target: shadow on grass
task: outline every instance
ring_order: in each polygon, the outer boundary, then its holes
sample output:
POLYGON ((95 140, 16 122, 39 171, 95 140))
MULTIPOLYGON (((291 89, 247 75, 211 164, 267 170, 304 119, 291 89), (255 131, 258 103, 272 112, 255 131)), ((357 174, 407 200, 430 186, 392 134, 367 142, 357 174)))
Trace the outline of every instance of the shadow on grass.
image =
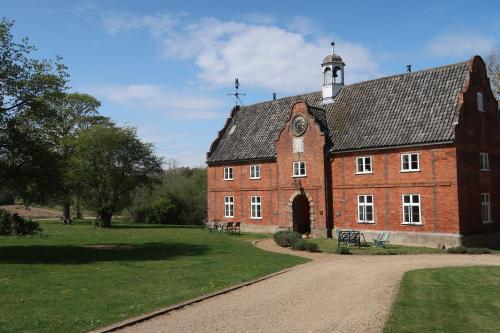
POLYGON ((185 256, 196 256, 205 254, 210 248, 210 246, 184 243, 147 243, 136 246, 132 246, 125 244, 121 247, 115 246, 108 248, 99 248, 88 246, 11 246, 6 246, 0 247, 0 263, 25 264, 85 264, 94 262, 117 261, 131 261, 162 260, 185 256))
POLYGON ((202 229, 203 227, 204 226, 190 225, 174 225, 154 224, 150 224, 146 225, 142 224, 137 225, 131 224, 115 224, 117 225, 112 225, 111 229, 152 229, 159 228, 164 229, 173 228, 180 229, 178 228, 191 229, 202 229))

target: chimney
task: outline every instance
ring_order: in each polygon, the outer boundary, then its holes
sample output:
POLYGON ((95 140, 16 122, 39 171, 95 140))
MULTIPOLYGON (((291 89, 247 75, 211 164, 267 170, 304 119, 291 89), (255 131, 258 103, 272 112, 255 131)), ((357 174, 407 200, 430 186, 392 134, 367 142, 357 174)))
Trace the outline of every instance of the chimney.
POLYGON ((274 91, 273 96, 273 100, 276 100, 276 94, 274 91))
POLYGON ((410 64, 411 65, 406 65, 407 69, 408 74, 409 73, 412 72, 412 68, 411 70, 412 65, 410 64))

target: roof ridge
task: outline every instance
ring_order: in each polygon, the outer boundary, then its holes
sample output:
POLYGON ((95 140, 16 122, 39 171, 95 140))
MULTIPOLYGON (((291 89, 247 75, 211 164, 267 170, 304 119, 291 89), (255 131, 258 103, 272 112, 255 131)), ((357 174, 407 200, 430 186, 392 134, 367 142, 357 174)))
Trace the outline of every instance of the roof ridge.
MULTIPOLYGON (((435 70, 439 70, 460 65, 467 64, 470 60, 434 67, 424 69, 416 71, 390 75, 363 81, 358 82, 345 85, 345 87, 350 87, 379 80, 388 79, 400 76, 404 76, 408 75, 409 76, 421 73, 435 70)), ((279 98, 275 100, 268 100, 243 106, 243 108, 251 107, 259 105, 266 103, 281 101, 286 99, 299 97, 301 96, 310 95, 321 92, 321 90, 318 90, 306 93, 302 93, 279 98)))
POLYGON ((408 72, 381 77, 364 81, 362 81, 354 83, 347 85, 345 85, 345 87, 354 86, 370 82, 386 79, 388 79, 400 76, 410 76, 426 72, 428 72, 436 70, 441 70, 446 68, 453 67, 460 65, 464 65, 468 63, 470 61, 469 60, 456 63, 445 65, 434 67, 423 69, 418 71, 408 72))

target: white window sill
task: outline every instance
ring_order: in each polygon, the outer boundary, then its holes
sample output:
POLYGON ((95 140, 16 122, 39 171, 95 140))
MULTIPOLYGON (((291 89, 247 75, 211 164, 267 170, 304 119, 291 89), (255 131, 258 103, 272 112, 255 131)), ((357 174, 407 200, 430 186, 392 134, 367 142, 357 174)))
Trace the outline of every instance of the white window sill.
POLYGON ((415 170, 400 170, 400 173, 404 173, 415 172, 419 172, 422 170, 418 169, 413 169, 415 170))
POLYGON ((491 224, 494 222, 492 221, 482 221, 483 224, 491 224))
POLYGON ((262 178, 260 177, 250 177, 249 179, 254 180, 258 180, 262 178))
POLYGON ((411 225, 409 226, 413 225, 417 226, 421 226, 424 224, 420 222, 421 223, 413 223, 403 222, 400 224, 405 225, 411 225))
POLYGON ((375 224, 375 222, 373 221, 357 221, 358 224, 375 224))
POLYGON ((234 181, 234 178, 230 178, 232 179, 224 179, 224 181, 234 181))
POLYGON ((224 216, 224 218, 234 218, 234 216, 224 216))
POLYGON ((489 172, 492 170, 488 169, 482 169, 479 171, 484 172, 489 172))
POLYGON ((251 220, 262 220, 262 217, 250 217, 251 220))
POLYGON ((302 178, 307 177, 307 175, 293 175, 292 178, 302 178))
POLYGON ((373 174, 373 172, 371 171, 369 172, 357 172, 354 174, 358 175, 369 174, 373 174))

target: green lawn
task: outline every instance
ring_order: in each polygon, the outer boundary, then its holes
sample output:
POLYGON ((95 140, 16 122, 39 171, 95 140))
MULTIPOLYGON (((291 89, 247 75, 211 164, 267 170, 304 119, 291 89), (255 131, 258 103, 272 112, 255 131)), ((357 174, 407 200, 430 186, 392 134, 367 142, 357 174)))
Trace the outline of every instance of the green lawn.
MULTIPOLYGON (((434 248, 421 247, 386 244, 383 249, 372 246, 372 243, 368 243, 367 247, 366 245, 359 248, 355 246, 350 246, 352 254, 363 254, 367 255, 384 254, 411 254, 434 253, 447 253, 447 251, 445 250, 434 248)), ((312 241, 318 243, 322 252, 331 253, 336 253, 337 247, 337 240, 335 239, 320 238, 311 240, 312 241)))
POLYGON ((201 228, 117 224, 114 228, 106 230, 91 227, 90 222, 82 222, 69 226, 45 221, 40 223, 47 238, 32 238, 0 237, 0 332, 82 332, 130 317, 259 277, 307 261, 302 258, 265 252, 254 247, 249 241, 266 236, 257 234, 227 235, 208 234, 201 228), (119 249, 100 249, 85 247, 93 244, 122 244, 130 247, 119 249))
POLYGON ((500 267, 459 267, 453 268, 425 269, 408 272, 404 276, 397 299, 384 331, 386 333, 440 332, 453 333, 469 332, 494 333, 500 332, 500 267))

